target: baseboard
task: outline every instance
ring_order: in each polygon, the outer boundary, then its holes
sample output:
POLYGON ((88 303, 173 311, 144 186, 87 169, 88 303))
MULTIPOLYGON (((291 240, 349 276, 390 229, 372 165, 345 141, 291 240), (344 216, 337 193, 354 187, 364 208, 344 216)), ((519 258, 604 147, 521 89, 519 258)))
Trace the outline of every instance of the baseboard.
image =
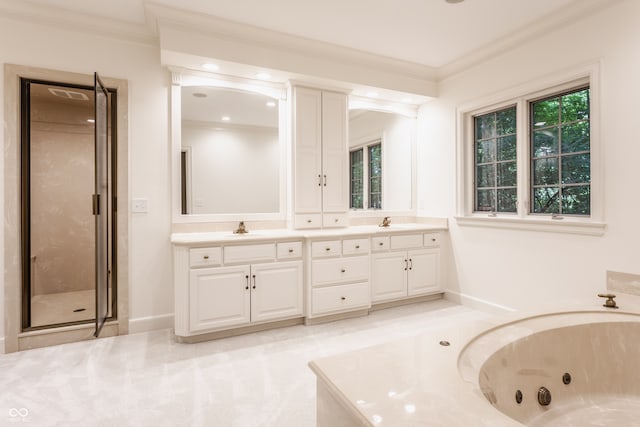
POLYGON ((506 314, 515 312, 518 310, 475 297, 447 290, 444 297, 447 300, 469 307, 494 314, 506 314))
POLYGON ((129 333, 131 334, 156 330, 174 328, 174 317, 173 313, 161 315, 137 318, 129 318, 129 333))

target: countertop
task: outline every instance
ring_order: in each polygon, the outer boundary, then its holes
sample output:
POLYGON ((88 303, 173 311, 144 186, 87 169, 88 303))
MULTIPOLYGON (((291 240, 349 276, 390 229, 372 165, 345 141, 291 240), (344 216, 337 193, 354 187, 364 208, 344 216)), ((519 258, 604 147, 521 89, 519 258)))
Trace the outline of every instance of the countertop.
POLYGON ((312 361, 309 366, 337 401, 353 415, 354 425, 371 426, 430 426, 453 427, 485 426, 497 427, 522 425, 498 411, 484 398, 477 385, 477 378, 464 379, 461 370, 469 377, 468 364, 479 364, 505 343, 504 338, 490 341, 495 348, 487 347, 487 340, 481 342, 481 348, 469 354, 468 343, 487 334, 505 330, 506 335, 513 333, 500 325, 516 324, 523 318, 528 319, 535 314, 536 318, 547 316, 560 311, 583 320, 591 314, 596 322, 598 313, 612 314, 613 318, 640 313, 640 296, 618 294, 619 310, 603 308, 597 297, 590 298, 584 303, 578 303, 562 310, 551 308, 535 313, 514 313, 490 318, 485 321, 472 324, 465 328, 444 328, 364 349, 312 361), (441 346, 440 341, 446 341, 451 345, 441 346))
POLYGON ((341 228, 302 230, 280 229, 269 229, 251 230, 246 234, 235 234, 231 231, 215 232, 199 232, 177 233, 171 234, 171 242, 175 245, 193 245, 209 243, 216 243, 223 244, 230 243, 253 242, 292 239, 314 239, 337 238, 362 235, 379 235, 416 232, 431 232, 446 231, 446 227, 427 224, 407 223, 403 224, 392 224, 388 227, 382 227, 375 225, 352 226, 341 228))

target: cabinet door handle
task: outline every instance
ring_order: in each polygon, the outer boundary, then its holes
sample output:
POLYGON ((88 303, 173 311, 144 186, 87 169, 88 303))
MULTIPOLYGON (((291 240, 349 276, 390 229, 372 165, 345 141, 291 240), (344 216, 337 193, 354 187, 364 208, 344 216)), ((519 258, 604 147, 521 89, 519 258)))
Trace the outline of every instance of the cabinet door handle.
POLYGON ((405 264, 404 271, 407 271, 408 269, 408 261, 406 258, 404 261, 405 264))
POLYGON ((256 274, 252 275, 253 283, 253 287, 251 288, 256 289, 256 275, 254 275, 256 274))
POLYGON ((318 186, 322 186, 322 177, 319 173, 318 176, 318 186))
POLYGON ((246 285, 245 290, 248 290, 249 288, 249 275, 247 275, 245 276, 246 280, 246 285))
POLYGON ((324 181, 324 187, 328 186, 327 185, 327 178, 326 174, 323 175, 324 181))
POLYGON ((410 270, 412 270, 413 266, 413 262, 412 259, 409 259, 410 264, 409 269, 410 270))
POLYGON ((346 300, 346 297, 342 296, 341 299, 341 300, 345 301, 343 300, 346 300))

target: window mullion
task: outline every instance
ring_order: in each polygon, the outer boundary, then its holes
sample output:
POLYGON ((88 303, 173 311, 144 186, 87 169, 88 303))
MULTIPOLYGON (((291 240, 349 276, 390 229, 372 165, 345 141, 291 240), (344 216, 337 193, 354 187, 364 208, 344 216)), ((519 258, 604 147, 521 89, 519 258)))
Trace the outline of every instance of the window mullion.
POLYGON ((529 123, 530 121, 528 103, 522 98, 517 101, 516 108, 517 126, 516 131, 517 137, 516 148, 517 182, 517 213, 519 217, 526 217, 529 212, 531 189, 530 169, 531 145, 529 131, 529 123))

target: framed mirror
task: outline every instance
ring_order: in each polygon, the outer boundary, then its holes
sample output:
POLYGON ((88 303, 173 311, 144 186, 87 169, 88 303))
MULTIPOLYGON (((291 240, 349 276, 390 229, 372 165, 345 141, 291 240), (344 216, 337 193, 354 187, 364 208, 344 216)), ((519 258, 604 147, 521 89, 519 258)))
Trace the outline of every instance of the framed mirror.
POLYGON ((365 213, 396 212, 409 213, 414 209, 415 191, 415 172, 414 157, 416 138, 416 119, 407 115, 364 108, 350 108, 349 115, 350 208, 352 213, 365 213))
POLYGON ((180 100, 172 99, 173 123, 179 130, 174 129, 174 221, 187 222, 283 219, 286 212, 286 185, 287 178, 286 155, 286 141, 284 129, 284 92, 268 87, 253 88, 247 84, 183 78, 180 86, 171 93, 180 100))

